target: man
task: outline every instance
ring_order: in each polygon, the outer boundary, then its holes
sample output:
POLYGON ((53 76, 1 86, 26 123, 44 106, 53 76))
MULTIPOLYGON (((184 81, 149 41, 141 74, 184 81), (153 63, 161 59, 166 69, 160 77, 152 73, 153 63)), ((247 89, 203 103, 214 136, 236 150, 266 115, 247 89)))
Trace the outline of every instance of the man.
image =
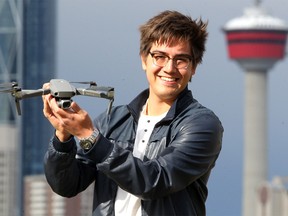
POLYGON ((54 98, 50 95, 43 96, 44 106, 43 113, 55 129, 55 134, 52 139, 45 158, 45 173, 49 184, 56 193, 66 197, 72 197, 83 191, 91 184, 95 184, 93 207, 93 215, 154 215, 158 216, 177 215, 205 215, 205 203, 207 196, 207 183, 210 173, 220 153, 223 130, 221 123, 214 113, 194 99, 191 92, 188 88, 188 84, 195 72, 197 65, 202 62, 207 34, 206 30, 207 24, 200 19, 196 20, 175 11, 165 11, 150 19, 146 24, 140 27, 141 38, 140 45, 140 54, 143 68, 146 73, 149 85, 148 89, 139 94, 130 104, 121 106, 113 107, 109 115, 105 112, 92 122, 87 112, 82 110, 74 101, 69 109, 64 110, 59 108, 54 98), (80 147, 76 145, 75 136, 79 141, 80 147))

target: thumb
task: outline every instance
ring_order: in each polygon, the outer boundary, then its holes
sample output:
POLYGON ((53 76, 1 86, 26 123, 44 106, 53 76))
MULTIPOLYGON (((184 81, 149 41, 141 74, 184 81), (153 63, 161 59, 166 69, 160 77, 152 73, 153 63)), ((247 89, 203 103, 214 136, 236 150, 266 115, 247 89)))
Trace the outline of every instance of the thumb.
POLYGON ((73 101, 70 106, 71 109, 72 107, 72 109, 75 113, 79 113, 82 109, 81 108, 77 103, 73 101))

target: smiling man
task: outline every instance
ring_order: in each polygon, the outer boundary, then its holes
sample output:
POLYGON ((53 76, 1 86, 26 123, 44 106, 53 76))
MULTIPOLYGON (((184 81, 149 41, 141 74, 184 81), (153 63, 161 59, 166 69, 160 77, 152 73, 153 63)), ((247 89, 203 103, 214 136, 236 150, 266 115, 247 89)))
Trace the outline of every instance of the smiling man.
POLYGON ((95 183, 93 207, 93 215, 114 215, 118 216, 151 215, 163 216, 174 215, 205 215, 205 203, 208 194, 207 185, 209 177, 221 150, 223 130, 221 123, 215 114, 196 100, 188 88, 188 84, 195 73, 198 64, 202 62, 207 36, 207 24, 200 19, 195 20, 176 11, 165 11, 152 18, 145 24, 140 27, 141 38, 140 43, 140 54, 143 68, 146 74, 149 85, 147 89, 138 95, 130 104, 113 107, 109 116, 106 112, 97 117, 93 122, 86 111, 81 109, 74 101, 69 109, 64 110, 59 108, 54 98, 50 95, 43 96, 44 107, 43 111, 45 116, 56 129, 45 158, 45 172, 48 182, 54 191, 62 196, 71 197, 83 191, 91 184, 95 183), (79 142, 79 148, 76 142, 76 137, 79 142))

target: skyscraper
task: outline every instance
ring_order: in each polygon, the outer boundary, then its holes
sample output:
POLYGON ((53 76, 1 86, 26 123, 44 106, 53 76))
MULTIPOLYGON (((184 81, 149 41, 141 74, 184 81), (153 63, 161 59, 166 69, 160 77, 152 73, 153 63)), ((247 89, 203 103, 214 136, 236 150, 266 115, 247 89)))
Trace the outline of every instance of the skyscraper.
MULTIPOLYGON (((22 76, 23 88, 35 89, 42 88, 43 83, 48 81, 56 76, 56 49, 56 4, 55 0, 44 1, 34 0, 25 0, 23 6, 23 60, 23 71, 22 76)), ((23 167, 23 175, 38 174, 43 173, 43 155, 47 148, 47 142, 52 134, 52 130, 49 124, 42 114, 42 100, 40 96, 36 98, 27 99, 22 101, 22 109, 23 113, 21 118, 22 122, 22 129, 23 167)))
MULTIPOLYGON (((56 37, 56 0, 45 1, 33 0, 0 0, 0 83, 4 83, 13 81, 17 81, 22 88, 36 89, 41 88, 43 83, 55 77, 56 69, 55 47, 56 37)), ((0 94, 1 109, 0 116, 0 134, 2 140, 0 146, 0 215, 10 216, 22 215, 21 211, 23 203, 22 197, 23 182, 24 176, 35 174, 43 174, 43 157, 47 147, 47 143, 52 133, 52 128, 42 114, 42 103, 40 97, 21 101, 22 112, 22 116, 18 117, 15 110, 14 99, 8 94, 0 94), (17 185, 16 179, 20 179, 17 185)))
MULTIPOLYGON (((14 106, 14 102, 10 95, 6 94, 1 94, 0 97, 1 110, 0 115, 0 134, 1 138, 0 149, 0 215, 11 216, 19 215, 19 207, 21 200, 17 198, 17 191, 20 190, 20 184, 18 184, 17 180, 20 176, 20 170, 18 166, 20 162, 18 159, 18 151, 19 136, 18 123, 14 106)), ((22 71, 22 1, 13 0, 1 0, 0 5, 0 83, 5 83, 20 80, 22 71)))
MULTIPOLYGON (((56 72, 56 1, 54 0, 45 1, 33 0, 24 0, 23 3, 23 56, 22 87, 26 89, 35 89, 42 88, 43 83, 48 82, 50 79, 55 78, 56 72)), ((43 167, 43 160, 44 154, 47 149, 48 141, 52 134, 52 129, 50 125, 43 115, 42 108, 43 110, 41 97, 37 97, 21 101, 22 110, 21 123, 21 139, 19 143, 22 154, 21 156, 22 176, 22 184, 25 176, 40 174, 44 174, 43 167)))

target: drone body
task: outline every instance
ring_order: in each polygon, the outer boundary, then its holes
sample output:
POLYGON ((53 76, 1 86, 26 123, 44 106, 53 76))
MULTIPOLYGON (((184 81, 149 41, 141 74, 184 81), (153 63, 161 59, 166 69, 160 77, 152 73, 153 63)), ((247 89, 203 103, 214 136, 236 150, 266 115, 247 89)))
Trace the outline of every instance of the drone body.
POLYGON ((109 113, 113 103, 114 99, 114 87, 98 87, 95 82, 78 82, 81 84, 90 84, 89 88, 78 88, 74 87, 71 83, 63 79, 50 79, 50 89, 45 89, 29 90, 21 89, 16 82, 0 84, 0 92, 11 93, 15 100, 18 114, 21 115, 21 111, 19 102, 21 99, 45 95, 50 93, 56 100, 60 108, 66 109, 70 107, 72 101, 71 97, 78 95, 89 96, 103 98, 110 100, 109 106, 107 112, 109 113))
POLYGON ((71 98, 76 95, 76 88, 70 84, 70 83, 65 80, 57 79, 52 79, 50 82, 50 94, 54 97, 55 97, 59 107, 65 109, 70 107, 72 101, 71 98))

